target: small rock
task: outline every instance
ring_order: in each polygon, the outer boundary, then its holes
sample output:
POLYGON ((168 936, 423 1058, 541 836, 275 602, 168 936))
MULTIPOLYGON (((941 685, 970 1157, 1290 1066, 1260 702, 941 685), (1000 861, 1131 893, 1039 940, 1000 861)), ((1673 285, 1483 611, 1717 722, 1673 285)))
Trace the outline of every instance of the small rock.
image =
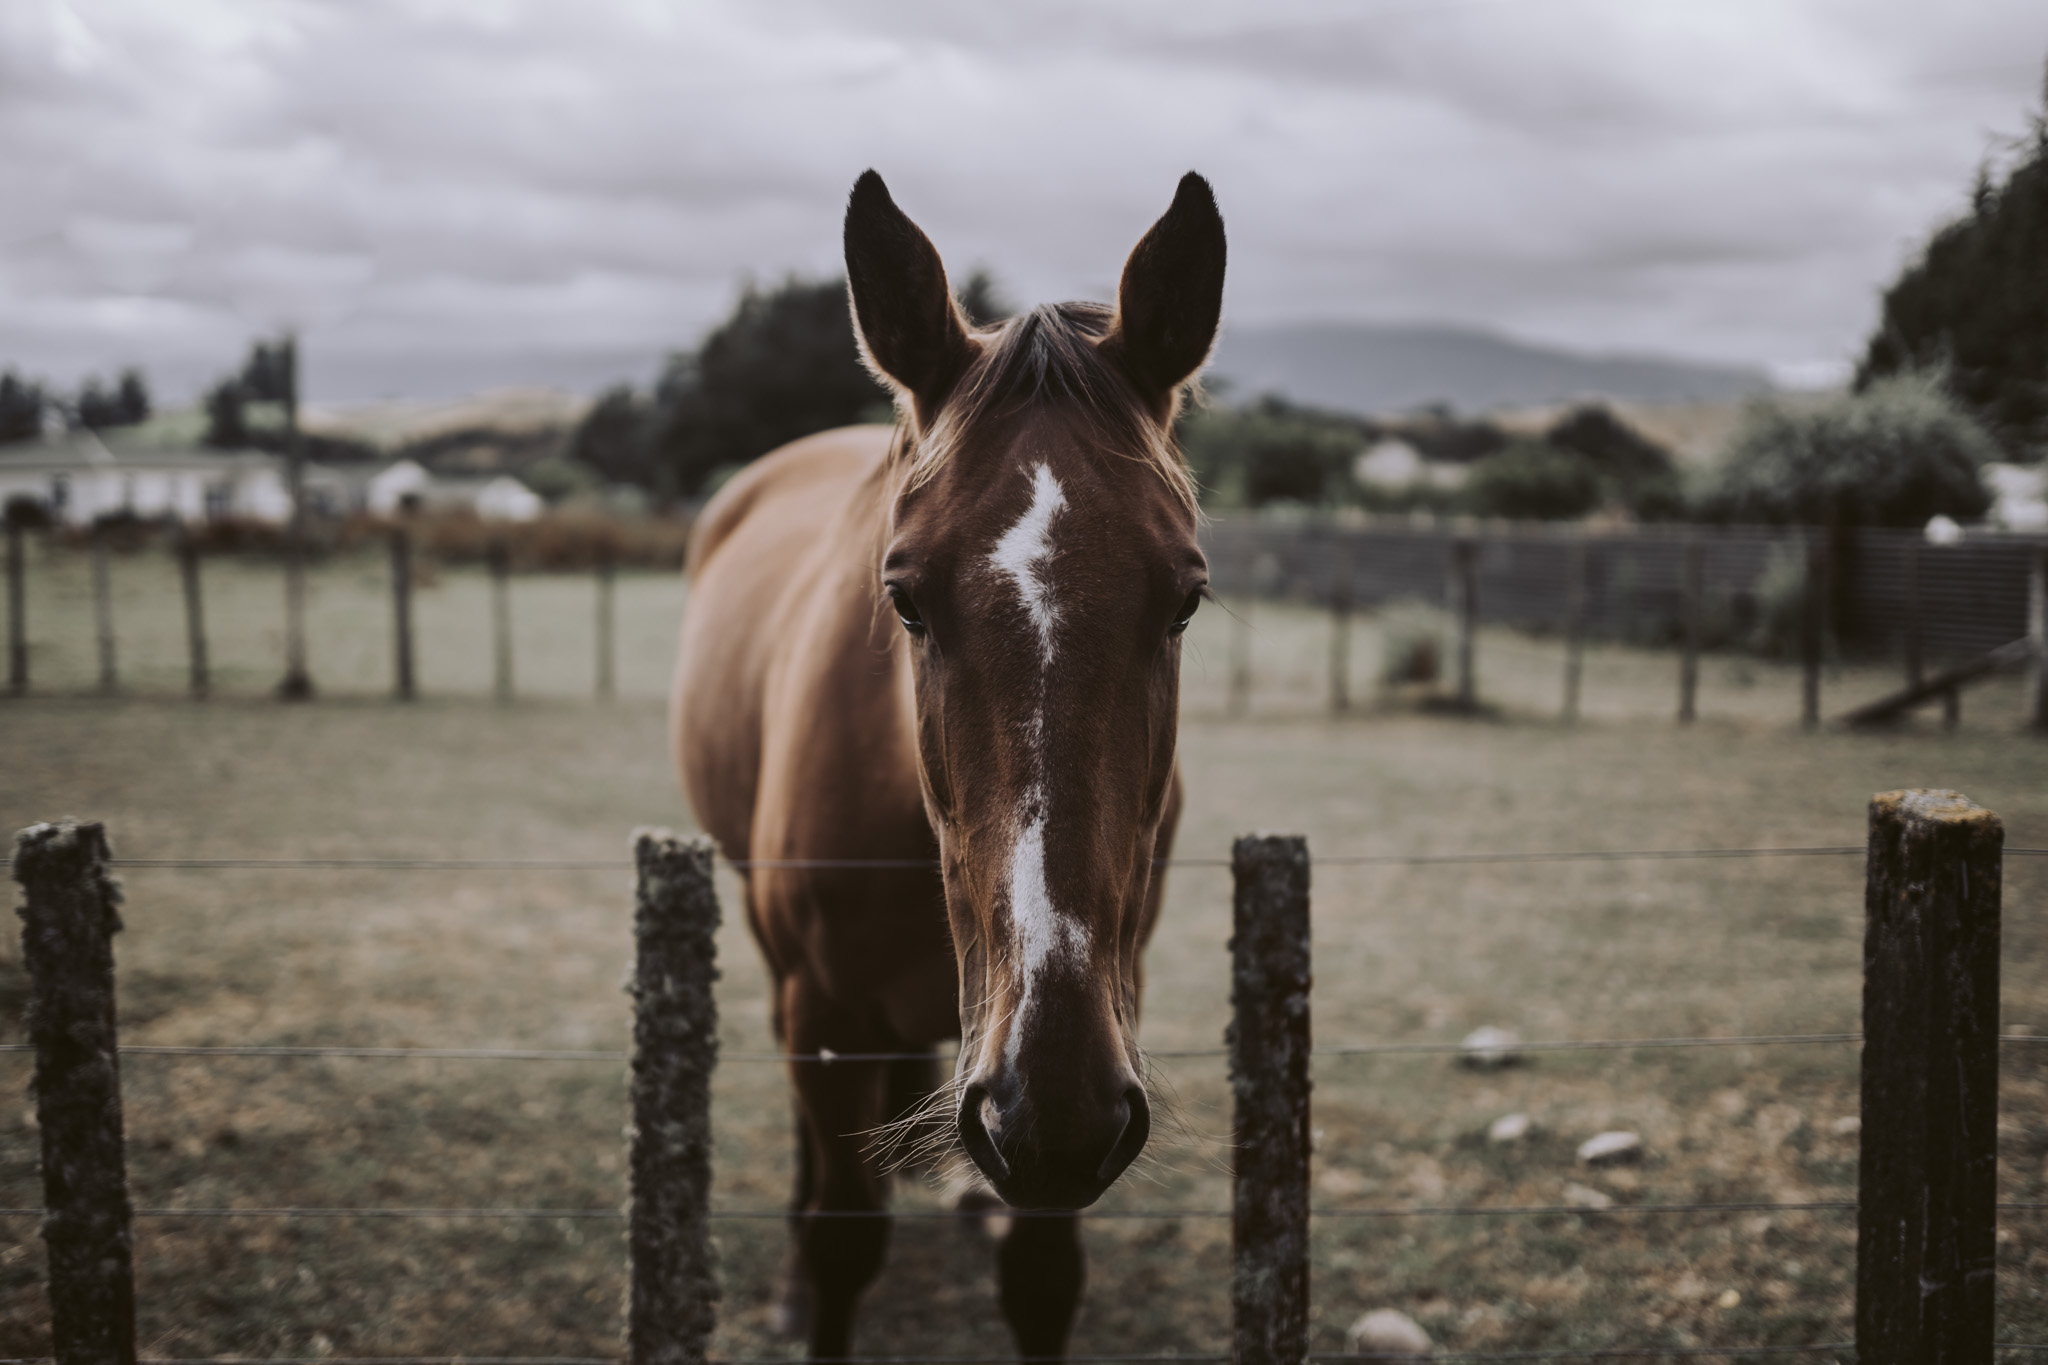
POLYGON ((1515 1032, 1491 1026, 1483 1026, 1469 1033, 1461 1043, 1460 1062, 1467 1067, 1480 1070, 1494 1070, 1518 1065, 1523 1059, 1517 1049, 1521 1041, 1515 1032))
POLYGON ((1837 1136, 1854 1136, 1860 1134, 1861 1126, 1860 1115, 1849 1115, 1837 1119, 1830 1125, 1832 1133, 1837 1136))
POLYGON ((1582 1143, 1576 1151, 1579 1162, 1594 1166, 1618 1165, 1632 1163, 1641 1159, 1642 1145, 1640 1137, 1632 1131, 1612 1130, 1598 1134, 1582 1143))
POLYGON ((1488 1139, 1493 1143, 1502 1144, 1518 1141, 1528 1134, 1532 1126, 1530 1118, 1526 1113, 1517 1112, 1502 1116, 1494 1121, 1487 1130, 1488 1139))
POLYGON ((1602 1210, 1611 1208, 1615 1202, 1605 1192, 1572 1182, 1566 1184, 1563 1194, 1566 1203, 1575 1207, 1593 1210, 1602 1210))
POLYGON ((1740 1292, 1732 1288, 1723 1292, 1716 1300, 1717 1306, 1724 1309, 1729 1309, 1739 1306, 1741 1302, 1740 1292))
POLYGON ((1347 1342, 1351 1351, 1370 1360, 1402 1360, 1428 1356, 1433 1352, 1434 1342, 1413 1319, 1398 1310, 1382 1309, 1365 1313, 1348 1329, 1347 1342))

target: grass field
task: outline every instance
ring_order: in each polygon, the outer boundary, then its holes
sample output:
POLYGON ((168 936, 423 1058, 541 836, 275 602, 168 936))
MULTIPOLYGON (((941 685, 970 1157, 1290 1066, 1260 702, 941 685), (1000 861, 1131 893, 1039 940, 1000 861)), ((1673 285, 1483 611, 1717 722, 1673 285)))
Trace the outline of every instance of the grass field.
MULTIPOLYGON (((270 577, 255 567, 210 566, 222 657, 243 670, 214 703, 185 703, 171 588, 124 560, 135 695, 114 702, 54 695, 0 704, 0 815, 10 828, 66 814, 107 820, 118 856, 624 857, 632 826, 691 823, 666 762, 659 692, 682 591, 671 579, 621 586, 621 702, 588 703, 588 580, 515 583, 524 701, 491 706, 481 583, 449 573, 421 601, 429 699, 409 708, 381 702, 385 618, 374 563, 328 565, 316 581, 314 667, 327 701, 294 709, 257 699, 278 666, 270 577)), ((1868 795, 1902 785, 1956 786, 2006 817, 2009 844, 2048 847, 2048 744, 2019 735, 2016 685, 1972 692, 1960 732, 1799 733, 1795 676, 1742 660, 1707 661, 1697 726, 1670 724, 1676 666, 1670 655, 1602 647, 1588 659, 1585 724, 1556 725, 1557 646, 1489 631, 1480 643, 1489 719, 1451 719, 1373 703, 1342 722, 1322 715, 1329 637, 1314 616, 1262 604, 1249 614, 1256 681, 1249 717, 1223 716, 1231 622, 1206 609, 1190 642, 1182 752, 1191 796, 1180 852, 1214 857, 1248 829, 1302 831, 1316 853, 1860 844, 1868 795)), ((1318 1042, 1452 1041, 1489 1022, 1537 1039, 1854 1030, 1860 999, 1861 859, 1318 868, 1315 885, 1318 1042)), ((125 1042, 341 1044, 623 1047, 630 888, 624 867, 608 872, 129 871, 120 963, 125 1042)), ((1318 1059, 1316 1204, 1328 1208, 1561 1202, 1573 1182, 1627 1203, 1853 1198, 1856 1052, 1849 1046, 1541 1054, 1530 1066, 1481 1075, 1437 1057, 1318 1059), (1643 1134, 1643 1164, 1599 1173, 1573 1165, 1577 1141, 1615 1125, 1643 1134), (1513 1110, 1535 1120, 1529 1139, 1498 1147, 1483 1129, 1513 1110)), ((619 1064, 133 1057, 124 1064, 132 1183, 139 1206, 618 1206, 623 1196, 624 1072, 619 1064)), ((1330 1220, 1316 1224, 1313 1347, 1331 1352, 1360 1311, 1401 1307, 1450 1349, 1841 1342, 1850 1336, 1853 1218, 1832 1214, 1588 1215, 1330 1220)), ((150 1220, 138 1228, 144 1352, 153 1356, 604 1355, 616 1351, 625 1257, 617 1223, 561 1220, 150 1220)), ((1185 1219, 1089 1225, 1091 1283, 1076 1352, 1214 1352, 1227 1342, 1228 1223, 1185 1219)), ((865 1353, 1005 1355, 986 1244, 960 1224, 903 1221, 858 1338, 865 1353)), ((1216 1046, 1227 1007, 1228 872, 1194 867, 1172 873, 1166 918, 1151 951, 1146 1043, 1156 1049, 1216 1046)), ((1181 1121, 1103 1207, 1223 1208, 1228 1107, 1220 1059, 1160 1062, 1181 1121)), ((718 1206, 778 1207, 788 1183, 786 1087, 774 1066, 729 1063, 717 1077, 718 1206)), ((725 1287, 718 1355, 794 1354, 768 1327, 784 1232, 775 1221, 717 1224, 725 1287)), ((2048 859, 2013 859, 2006 882, 2006 1029, 2048 1034, 2048 859)), ((2004 1049, 2000 1198, 2048 1199, 2048 1047, 2004 1049)), ((2048 1339, 2048 1218, 2014 1213, 2000 1231, 2000 1338, 2048 1339)), ((0 1232, 0 1356, 49 1349, 32 1219, 0 1232)), ((760 969, 741 927, 721 936, 723 1041, 733 1051, 769 1048, 760 969)), ((90 627, 67 634, 54 570, 32 605, 39 679, 78 691, 92 686, 90 627)), ((22 1099, 0 1109, 0 1206, 39 1204, 33 1124, 22 1099)), ((1829 678, 1830 710, 1890 685, 1886 671, 1845 667, 1829 678)), ((16 1017, 24 985, 13 944, 0 951, 0 1011, 16 1017)), ((0 1085, 22 1097, 29 1065, 0 1055, 0 1085)), ((899 1206, 938 1208, 938 1192, 907 1177, 899 1206)), ((1378 640, 1361 624, 1354 676, 1370 678, 1378 640)))

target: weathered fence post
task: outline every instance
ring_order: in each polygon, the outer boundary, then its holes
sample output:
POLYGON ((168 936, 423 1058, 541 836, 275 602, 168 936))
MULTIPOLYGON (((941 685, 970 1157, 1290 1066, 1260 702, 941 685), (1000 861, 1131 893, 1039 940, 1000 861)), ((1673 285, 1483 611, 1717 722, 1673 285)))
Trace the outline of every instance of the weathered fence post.
POLYGON ((126 1180, 115 1007, 112 937, 120 928, 118 887, 108 872, 110 854, 103 825, 70 823, 33 825, 17 834, 12 871, 24 892, 22 941, 30 985, 28 1027, 35 1054, 34 1092, 40 1137, 45 1211, 41 1232, 46 1243, 54 1356, 59 1365, 133 1365, 136 1355, 130 1200, 126 1180))
POLYGON ((1917 688, 1923 683, 1925 666, 1921 595, 1922 546, 1916 541, 1905 545, 1903 557, 1904 594, 1906 619, 1904 628, 1903 659, 1907 687, 1917 688))
POLYGON ((1581 534, 1572 540, 1568 562, 1564 689, 1562 716, 1566 723, 1575 722, 1579 715, 1584 646, 1587 623, 1589 587, 1589 550, 1585 538, 1581 534))
POLYGON ((1234 1103, 1233 1262, 1233 1359, 1236 1365, 1301 1365, 1308 1347, 1310 1102, 1310 864, 1306 839, 1296 836, 1249 836, 1233 845, 1232 1019, 1227 1032, 1234 1103))
POLYGON ((306 543, 305 449, 299 422, 298 359, 295 336, 288 333, 276 344, 276 371, 271 381, 279 387, 275 396, 283 402, 286 427, 287 475, 290 509, 286 527, 285 556, 286 621, 285 626, 286 672, 275 690, 280 700, 299 701, 312 699, 315 688, 309 672, 305 615, 306 543))
POLYGON ((1332 714, 1341 715, 1348 711, 1350 703, 1349 669, 1351 650, 1351 619, 1352 603, 1349 559, 1340 564, 1331 591, 1330 697, 1332 714))
POLYGON ((704 1360, 719 1298, 707 1219, 711 1174, 710 1082, 717 1055, 715 935, 721 918, 712 877, 712 847, 702 840, 685 843, 662 830, 635 833, 636 890, 635 915, 636 962, 630 987, 635 1015, 631 1076, 628 1343, 630 1365, 677 1365, 704 1360))
POLYGON ((105 530, 95 525, 91 535, 91 564, 99 672, 99 688, 102 693, 114 693, 118 687, 115 629, 113 618, 109 549, 105 530))
POLYGON ((188 529, 181 532, 177 549, 185 612, 189 673, 189 691, 196 700, 206 698, 210 687, 207 644, 205 631, 198 545, 188 529))
POLYGON ((1857 1270, 1857 1358, 1861 1365, 1938 1365, 1992 1361, 1997 1114, 2002 822, 1953 791, 1898 791, 1878 795, 1869 806, 1857 1270))
POLYGON ((401 524, 392 526, 389 545, 394 617, 394 695, 397 700, 410 701, 417 697, 414 659, 413 596, 413 564, 411 536, 407 526, 401 524))
POLYGON ((1452 543, 1451 583, 1458 625, 1457 665, 1458 671, 1456 700, 1460 709, 1476 709, 1477 701, 1475 669, 1475 640, 1478 610, 1476 583, 1476 548, 1472 540, 1460 537, 1452 543))
POLYGON ((29 666, 26 633, 25 573, 23 543, 23 527, 14 515, 6 517, 6 563, 8 606, 8 691, 15 696, 25 695, 29 685, 29 666))
POLYGON ((2033 645, 2031 726, 2038 731, 2048 731, 2048 544, 2034 546, 2030 576, 2028 633, 2033 645))
POLYGON ((1696 700, 1702 629, 1702 605, 1704 570, 1704 546, 1695 539, 1688 539, 1683 548, 1681 583, 1682 649, 1681 653, 1678 722, 1688 725, 1696 719, 1696 700))
POLYGON ((493 646, 494 650, 494 695, 500 703, 510 702, 513 695, 513 657, 509 595, 509 546, 502 537, 492 539, 486 551, 491 585, 493 646))
POLYGON ((1822 616, 1825 606, 1825 554, 1823 542, 1809 530, 1805 542, 1805 572, 1801 605, 1800 636, 1802 670, 1801 719, 1804 727, 1811 729, 1819 724, 1819 697, 1822 648, 1822 616))
POLYGON ((608 545, 599 548, 596 569, 596 694, 600 700, 611 700, 616 694, 615 615, 615 562, 612 550, 608 545))

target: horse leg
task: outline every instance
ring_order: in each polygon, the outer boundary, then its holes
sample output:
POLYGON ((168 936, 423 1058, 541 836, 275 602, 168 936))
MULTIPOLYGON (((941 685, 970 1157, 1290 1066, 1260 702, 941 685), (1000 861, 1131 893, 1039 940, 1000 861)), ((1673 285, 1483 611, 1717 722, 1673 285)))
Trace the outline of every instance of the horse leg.
MULTIPOLYGON (((886 1064, 873 1062, 791 1063, 812 1181, 806 1207, 795 1214, 798 1248, 812 1291, 809 1352, 813 1358, 850 1356, 853 1318, 859 1295, 879 1272, 887 1247, 891 1227, 885 1212, 886 1185, 864 1155, 867 1134, 885 1118, 886 1064)), ((790 1047, 798 1055, 818 1052, 823 1034, 850 1051, 849 1030, 806 1027, 817 1022, 792 1011, 790 1047)))
POLYGON ((1032 1214, 1013 1218, 1011 1229, 999 1247, 998 1264, 1002 1310, 1024 1359, 1062 1359, 1085 1282, 1085 1262, 1077 1218, 1071 1214, 1032 1214))
POLYGON ((799 1103, 794 1123, 794 1185, 790 1207, 790 1251, 783 1273, 774 1322, 776 1334, 786 1337, 807 1337, 812 1322, 813 1308, 810 1278, 804 1266, 801 1248, 803 1227, 802 1212, 810 1206, 815 1194, 816 1178, 811 1148, 799 1103))

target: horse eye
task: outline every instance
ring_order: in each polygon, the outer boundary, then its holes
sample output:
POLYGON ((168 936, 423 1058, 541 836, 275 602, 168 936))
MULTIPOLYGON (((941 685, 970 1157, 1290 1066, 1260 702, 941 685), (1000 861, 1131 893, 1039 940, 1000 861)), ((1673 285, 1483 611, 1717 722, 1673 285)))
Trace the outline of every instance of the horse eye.
POLYGON ((899 587, 892 585, 887 588, 892 605, 907 632, 914 637, 922 638, 926 635, 927 629, 914 603, 906 592, 899 587))
POLYGON ((1200 605, 1202 594, 1199 589, 1190 593, 1180 607, 1168 628, 1168 633, 1176 636, 1184 632, 1200 605))

